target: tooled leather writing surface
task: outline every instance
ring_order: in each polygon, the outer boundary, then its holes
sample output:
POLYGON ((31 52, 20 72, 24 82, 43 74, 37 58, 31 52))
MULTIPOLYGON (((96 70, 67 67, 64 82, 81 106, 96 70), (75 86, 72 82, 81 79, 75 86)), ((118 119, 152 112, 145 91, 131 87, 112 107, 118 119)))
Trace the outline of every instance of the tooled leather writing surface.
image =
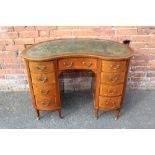
POLYGON ((46 57, 54 55, 68 54, 73 52, 76 53, 86 53, 88 52, 92 54, 98 54, 103 55, 101 54, 108 55, 114 55, 118 56, 123 54, 127 54, 128 52, 128 48, 125 47, 120 44, 115 42, 107 41, 92 39, 67 39, 63 40, 52 41, 41 43, 28 49, 26 53, 27 57, 29 57, 34 58, 32 57, 39 58, 46 57))

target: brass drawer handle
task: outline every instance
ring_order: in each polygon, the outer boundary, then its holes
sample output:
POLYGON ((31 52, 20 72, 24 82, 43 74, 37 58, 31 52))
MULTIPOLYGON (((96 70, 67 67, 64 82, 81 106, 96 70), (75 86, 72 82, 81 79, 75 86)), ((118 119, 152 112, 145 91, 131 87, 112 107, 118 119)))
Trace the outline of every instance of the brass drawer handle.
POLYGON ((46 66, 43 66, 39 65, 41 66, 36 66, 36 70, 41 71, 45 70, 46 68, 46 66))
POLYGON ((38 80, 39 81, 43 83, 47 82, 48 80, 48 78, 46 77, 39 77, 38 80))
POLYGON ((92 66, 92 62, 83 62, 85 61, 81 62, 82 64, 88 67, 92 66))
POLYGON ((40 90, 41 94, 45 95, 49 93, 49 90, 45 89, 41 89, 43 90, 40 90))
POLYGON ((109 88, 108 93, 113 94, 117 92, 117 90, 115 89, 110 89, 109 88))
POLYGON ((51 101, 47 99, 47 100, 42 101, 41 104, 45 106, 48 106, 51 102, 51 101))
POLYGON ((109 79, 111 82, 115 83, 118 79, 118 77, 116 76, 114 77, 110 76, 109 79))
POLYGON ((114 65, 110 64, 109 67, 115 70, 120 69, 120 65, 114 65))
POLYGON ((72 67, 73 66, 73 62, 64 62, 64 65, 67 67, 72 67))
POLYGON ((108 105, 110 103, 106 101, 105 104, 106 105, 108 105))
MULTIPOLYGON (((115 102, 114 101, 110 102, 112 103, 112 109, 115 109, 116 107, 115 102)), ((110 103, 107 101, 104 102, 106 106, 107 105, 110 103)))

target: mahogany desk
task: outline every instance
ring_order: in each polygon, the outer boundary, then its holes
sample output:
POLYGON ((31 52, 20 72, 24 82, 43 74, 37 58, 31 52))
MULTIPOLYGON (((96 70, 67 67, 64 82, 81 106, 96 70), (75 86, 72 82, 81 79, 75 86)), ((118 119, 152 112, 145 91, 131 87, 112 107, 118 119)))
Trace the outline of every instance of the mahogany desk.
POLYGON ((63 71, 68 70, 89 70, 93 72, 96 80, 95 81, 93 92, 94 98, 94 108, 97 119, 99 110, 110 111, 114 111, 116 118, 118 118, 123 101, 124 96, 128 70, 129 61, 133 54, 133 52, 130 47, 116 42, 96 39, 60 39, 62 40, 57 40, 40 43, 34 45, 26 49, 22 53, 22 57, 25 59, 29 82, 30 90, 32 98, 32 103, 36 111, 37 117, 39 120, 39 111, 52 111, 57 110, 60 117, 61 117, 61 98, 59 80, 60 75, 63 71))

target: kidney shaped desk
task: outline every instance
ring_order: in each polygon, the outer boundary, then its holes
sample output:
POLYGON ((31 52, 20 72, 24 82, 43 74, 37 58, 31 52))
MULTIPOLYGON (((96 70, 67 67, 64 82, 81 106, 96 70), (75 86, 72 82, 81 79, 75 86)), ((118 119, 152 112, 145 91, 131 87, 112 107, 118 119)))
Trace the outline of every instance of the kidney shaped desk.
POLYGON ((130 47, 116 42, 96 39, 60 39, 62 40, 57 40, 39 43, 32 46, 24 50, 21 55, 25 59, 29 82, 29 85, 32 98, 32 103, 36 111, 37 117, 39 120, 39 111, 52 111, 57 110, 60 117, 61 117, 61 97, 59 79, 61 73, 66 70, 89 70, 94 73, 95 81, 93 92, 94 100, 94 108, 97 119, 99 110, 110 111, 112 110, 117 118, 118 118, 123 101, 124 96, 127 77, 129 62, 130 59, 133 54, 133 52, 130 47))

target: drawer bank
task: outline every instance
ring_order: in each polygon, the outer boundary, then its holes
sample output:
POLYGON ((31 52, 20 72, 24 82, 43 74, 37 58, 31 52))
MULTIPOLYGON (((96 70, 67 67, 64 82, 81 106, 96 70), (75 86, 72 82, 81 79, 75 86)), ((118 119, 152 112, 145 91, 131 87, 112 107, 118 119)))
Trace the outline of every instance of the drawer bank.
POLYGON ((95 115, 98 119, 99 115, 99 110, 109 111, 113 111, 117 119, 119 117, 120 111, 122 105, 125 92, 129 62, 131 57, 133 56, 133 51, 129 46, 115 42, 98 39, 58 39, 60 40, 49 41, 36 44, 24 50, 21 55, 24 58, 26 65, 29 83, 30 91, 32 98, 32 103, 36 111, 37 117, 39 120, 39 111, 52 111, 57 110, 60 118, 62 109, 61 104, 61 99, 59 79, 61 73, 66 70, 89 70, 93 72, 95 76, 95 82, 93 85, 94 107, 95 115))

